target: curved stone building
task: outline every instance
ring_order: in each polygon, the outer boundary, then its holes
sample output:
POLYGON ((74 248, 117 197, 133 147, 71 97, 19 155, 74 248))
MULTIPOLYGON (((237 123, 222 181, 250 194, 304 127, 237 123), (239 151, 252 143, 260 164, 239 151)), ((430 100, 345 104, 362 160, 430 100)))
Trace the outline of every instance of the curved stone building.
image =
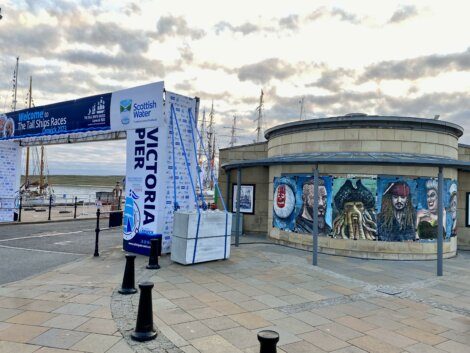
POLYGON ((470 192, 470 147, 458 144, 464 128, 452 123, 430 119, 388 116, 370 116, 362 114, 352 114, 344 116, 293 122, 275 126, 265 132, 266 142, 235 147, 220 150, 220 165, 219 182, 232 212, 234 184, 240 176, 242 198, 240 203, 243 213, 243 232, 249 234, 264 234, 278 242, 304 248, 312 248, 313 217, 318 219, 319 247, 320 252, 365 258, 410 259, 427 259, 436 258, 437 239, 439 234, 439 185, 442 185, 443 205, 441 234, 444 238, 444 258, 456 255, 457 244, 462 247, 470 247, 470 234, 467 230, 466 190, 470 192), (318 172, 318 205, 315 204, 313 175, 318 172))

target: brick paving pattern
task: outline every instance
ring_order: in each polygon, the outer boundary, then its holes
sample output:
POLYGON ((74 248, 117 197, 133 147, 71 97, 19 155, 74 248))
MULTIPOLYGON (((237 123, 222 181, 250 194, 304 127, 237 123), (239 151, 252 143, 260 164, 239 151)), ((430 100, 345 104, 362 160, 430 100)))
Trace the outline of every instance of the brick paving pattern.
POLYGON ((445 260, 445 277, 435 278, 435 262, 421 262, 371 261, 320 255, 320 267, 314 268, 307 252, 266 244, 243 245, 234 249, 229 260, 186 266, 171 263, 166 256, 161 259, 162 270, 154 271, 144 269, 147 259, 139 256, 136 260, 136 279, 154 281, 153 297, 154 319, 159 335, 155 341, 139 344, 128 339, 134 326, 139 295, 121 296, 116 291, 121 282, 124 265, 124 253, 118 249, 103 253, 100 258, 89 257, 26 280, 0 286, 0 352, 34 352, 38 353, 83 352, 127 353, 134 352, 239 353, 260 352, 256 334, 264 328, 280 332, 279 353, 310 352, 358 353, 363 352, 453 353, 470 352, 470 253, 461 252, 457 258, 445 260))

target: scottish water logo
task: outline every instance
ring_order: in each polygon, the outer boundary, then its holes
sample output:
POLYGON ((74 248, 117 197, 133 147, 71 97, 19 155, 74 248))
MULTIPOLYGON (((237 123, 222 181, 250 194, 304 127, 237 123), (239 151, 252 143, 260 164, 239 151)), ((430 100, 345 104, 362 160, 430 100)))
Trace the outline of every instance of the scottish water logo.
POLYGON ((126 125, 130 123, 130 119, 132 106, 132 99, 126 99, 120 101, 120 109, 121 123, 124 125, 126 125))
POLYGON ((155 100, 148 100, 144 102, 134 103, 133 106, 133 116, 135 121, 142 120, 148 120, 153 118, 151 114, 153 110, 157 109, 157 104, 155 100))

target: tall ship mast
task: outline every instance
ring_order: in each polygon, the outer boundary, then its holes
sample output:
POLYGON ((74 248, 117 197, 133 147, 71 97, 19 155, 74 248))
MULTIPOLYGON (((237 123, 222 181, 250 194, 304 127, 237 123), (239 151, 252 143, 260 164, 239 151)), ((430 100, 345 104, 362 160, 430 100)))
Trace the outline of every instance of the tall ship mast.
POLYGON ((16 58, 16 63, 13 75, 13 79, 12 84, 13 82, 12 97, 11 111, 16 111, 17 103, 17 87, 18 79, 19 61, 19 57, 16 58))
POLYGON ((257 123, 256 134, 257 132, 257 137, 256 142, 261 142, 262 136, 263 115, 264 100, 264 93, 262 89, 261 92, 259 101, 259 105, 256 109, 258 113, 258 117, 256 119, 257 123))
POLYGON ((209 123, 207 129, 207 136, 208 154, 209 160, 207 161, 204 184, 206 188, 213 189, 213 182, 212 175, 211 171, 214 165, 214 161, 213 158, 215 146, 214 145, 215 136, 214 131, 214 106, 212 101, 211 110, 209 116, 209 123))
MULTIPOLYGON (((39 151, 37 147, 27 147, 26 151, 25 172, 25 176, 24 183, 21 185, 20 192, 23 198, 23 202, 26 207, 30 206, 45 205, 49 202, 49 197, 53 195, 53 191, 48 181, 48 171, 44 145, 40 145, 39 151), (32 179, 37 175, 37 180, 32 179), (32 167, 32 174, 31 171, 31 165, 32 167)), ((13 79, 12 110, 15 111, 17 107, 18 70, 19 68, 19 58, 17 58, 13 79)), ((26 108, 30 108, 34 107, 34 102, 32 94, 32 78, 30 75, 29 87, 26 99, 25 106, 26 108)))

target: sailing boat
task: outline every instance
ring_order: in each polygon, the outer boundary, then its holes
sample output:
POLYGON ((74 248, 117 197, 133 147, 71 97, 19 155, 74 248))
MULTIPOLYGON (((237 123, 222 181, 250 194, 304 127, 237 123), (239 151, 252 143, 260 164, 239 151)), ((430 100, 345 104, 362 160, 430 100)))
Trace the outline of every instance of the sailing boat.
MULTIPOLYGON (((54 192, 48 181, 48 169, 44 146, 41 145, 38 152, 38 147, 27 147, 26 154, 25 178, 23 183, 20 188, 20 193, 25 207, 48 205, 52 195, 52 202, 55 199, 53 194, 54 192), (30 176, 30 158, 33 168, 33 172, 30 176)), ((34 107, 32 96, 32 77, 30 77, 30 82, 27 100, 28 108, 34 107)), ((15 91, 16 89, 16 81, 15 83, 15 91)))

